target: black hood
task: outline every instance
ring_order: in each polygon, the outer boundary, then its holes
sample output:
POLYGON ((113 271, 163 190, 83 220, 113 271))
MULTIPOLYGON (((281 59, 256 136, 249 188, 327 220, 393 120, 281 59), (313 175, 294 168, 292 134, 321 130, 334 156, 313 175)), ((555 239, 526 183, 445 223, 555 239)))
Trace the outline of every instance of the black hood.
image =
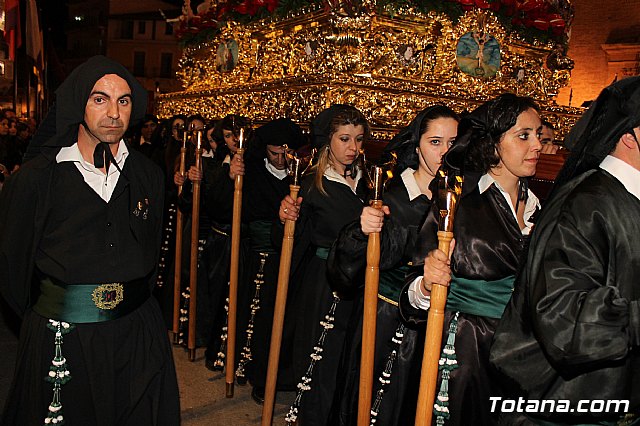
POLYGON ((79 125, 83 122, 87 101, 96 82, 107 74, 116 74, 125 80, 131 89, 132 103, 132 109, 129 126, 135 126, 145 116, 147 105, 147 92, 131 73, 119 63, 104 56, 99 55, 91 58, 73 70, 56 91, 56 102, 34 136, 32 143, 25 159, 31 158, 40 151, 42 147, 58 147, 71 146, 76 142, 79 125))

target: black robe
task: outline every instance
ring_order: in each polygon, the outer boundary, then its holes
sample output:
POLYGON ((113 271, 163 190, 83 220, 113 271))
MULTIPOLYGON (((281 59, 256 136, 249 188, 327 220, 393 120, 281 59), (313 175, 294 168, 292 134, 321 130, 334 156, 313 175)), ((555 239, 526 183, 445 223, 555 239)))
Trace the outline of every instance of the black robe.
MULTIPOLYGON (((477 187, 479 176, 465 175, 464 192, 459 204, 454 225, 456 243, 451 262, 452 274, 461 279, 495 281, 515 276, 525 243, 525 239, 507 201, 494 183, 482 195, 477 187)), ((455 334, 455 344, 458 368, 453 370, 449 382, 449 407, 451 418, 445 422, 450 425, 492 425, 495 421, 490 412, 490 397, 497 394, 489 365, 489 347, 499 318, 460 311, 457 321, 457 330, 455 334)), ((401 294, 400 309, 403 318, 411 324, 420 324, 426 321, 428 312, 413 307, 409 302, 407 292, 410 283, 423 273, 424 259, 429 252, 437 247, 437 212, 432 208, 420 232, 414 256, 415 271, 407 276, 405 288, 401 294)), ((443 331, 442 346, 446 344, 451 323, 458 310, 450 309, 452 287, 449 295, 443 331)), ((496 307, 500 312, 504 307, 505 302, 496 307)), ((439 373, 437 394, 442 380, 439 373)), ((487 288, 489 295, 493 292, 493 288, 487 288)))
MULTIPOLYGON (((248 349, 250 353, 251 361, 245 364, 245 375, 253 386, 264 387, 266 382, 266 376, 278 276, 280 253, 272 243, 271 233, 274 221, 278 221, 278 212, 281 200, 289 193, 289 180, 286 176, 281 180, 266 169, 264 157, 247 156, 245 160, 246 170, 243 187, 243 207, 242 214, 249 236, 249 247, 243 266, 238 292, 238 318, 237 322, 238 338, 237 359, 243 360, 242 353, 248 349), (251 330, 250 345, 246 345, 249 337, 248 326, 256 292, 256 279, 263 281, 256 301, 257 307, 251 330), (261 268, 262 259, 265 259, 260 278, 257 276, 261 268)), ((283 365, 279 370, 278 389, 294 389, 295 380, 283 365)))
MULTIPOLYGON (((207 346, 205 357, 209 360, 216 359, 221 348, 221 340, 226 321, 225 301, 228 295, 229 289, 230 258, 231 252, 231 225, 233 217, 233 202, 235 183, 229 176, 229 164, 214 159, 208 165, 204 172, 201 197, 204 209, 210 221, 210 225, 201 254, 199 265, 200 274, 198 292, 198 334, 206 338, 207 346)), ((240 282, 246 249, 246 233, 241 231, 241 239, 239 257, 239 280, 240 282)), ((219 160, 224 160, 223 155, 218 155, 219 160)))
MULTIPOLYGON (((640 244, 637 237, 640 233, 640 201, 628 192, 621 183, 605 170, 586 173, 565 185, 544 209, 535 229, 524 268, 518 278, 516 289, 496 332, 491 352, 491 361, 504 379, 508 396, 538 399, 569 400, 574 410, 579 400, 628 400, 630 413, 640 414, 640 284, 640 244)), ((553 414, 548 411, 540 416, 553 420, 583 423, 619 419, 624 412, 616 412, 553 414)))
MULTIPOLYGON (((410 201, 408 191, 400 175, 389 182, 383 196, 384 204, 389 206, 391 214, 385 220, 381 234, 380 279, 374 362, 374 375, 372 407, 382 387, 378 379, 386 369, 390 354, 394 349, 396 353, 391 369, 390 384, 385 387, 380 406, 377 410, 376 423, 383 425, 403 425, 413 423, 418 390, 421 358, 424 334, 404 327, 402 342, 399 346, 393 342, 399 327, 403 323, 397 307, 400 292, 404 284, 404 273, 411 261, 418 232, 429 210, 431 202, 424 194, 410 201)), ((334 245, 328 260, 328 269, 334 286, 340 285, 345 292, 355 292, 354 286, 362 289, 368 239, 361 231, 361 225, 359 219, 344 227, 334 245)), ((357 412, 363 313, 359 311, 352 326, 353 336, 349 339, 341 365, 340 380, 332 413, 332 424, 349 425, 356 423, 357 412)))
MULTIPOLYGON (((162 219, 163 188, 161 171, 139 153, 130 151, 111 199, 107 204, 86 185, 79 171, 70 163, 56 164, 55 159, 42 154, 26 163, 5 188, 0 199, 0 290, 13 308, 24 316, 14 380, 3 418, 5 424, 35 425, 42 424, 53 395, 52 384, 45 382, 54 354, 54 333, 48 330, 49 320, 31 310, 38 297, 36 270, 36 261, 40 272, 70 284, 130 281, 145 278, 150 293, 155 281, 154 272, 157 260, 162 219), (147 214, 135 213, 139 202, 149 201, 147 214), (127 246, 118 249, 119 242, 127 246)), ((62 352, 68 363, 72 378, 61 390, 64 415, 68 424, 179 424, 178 390, 171 350, 158 306, 154 298, 150 299, 129 314, 118 319, 95 323, 77 324, 64 338, 62 352)))
MULTIPOLYGON (((328 313, 334 299, 326 267, 326 255, 342 227, 359 216, 363 206, 363 198, 366 188, 365 179, 361 177, 355 192, 345 183, 334 182, 323 176, 323 184, 327 195, 321 194, 314 184, 315 175, 311 174, 303 179, 300 194, 303 198, 296 229, 290 286, 291 303, 287 305, 284 334, 290 333, 293 337, 292 348, 295 376, 298 380, 305 374, 310 361, 310 356, 317 344, 323 329, 320 323, 328 313)), ((353 301, 344 299, 339 302, 334 316, 335 320, 333 329, 329 330, 322 354, 322 359, 315 366, 310 390, 304 393, 299 416, 301 423, 305 425, 326 425, 336 385, 338 364, 343 349, 346 330, 351 319, 353 301)), ((282 226, 279 226, 280 234, 273 237, 282 241, 282 226)))

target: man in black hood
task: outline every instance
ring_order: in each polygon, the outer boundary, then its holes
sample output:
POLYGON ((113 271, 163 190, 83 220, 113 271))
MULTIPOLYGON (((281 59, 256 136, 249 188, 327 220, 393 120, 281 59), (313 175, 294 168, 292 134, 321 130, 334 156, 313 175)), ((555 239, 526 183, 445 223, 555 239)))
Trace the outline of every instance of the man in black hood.
MULTIPOLYGON (((490 359, 505 380, 506 388, 513 392, 506 401, 497 395, 492 400, 492 411, 512 411, 510 404, 517 402, 525 422, 540 424, 637 424, 640 412, 640 220, 640 77, 630 77, 607 87, 567 136, 565 143, 572 151, 558 177, 552 193, 535 225, 526 262, 516 281, 515 290, 494 337, 490 359), (551 401, 543 409, 539 400, 551 401)), ((516 419, 509 419, 505 416, 504 424, 516 424, 516 419)))
POLYGON ((161 170, 137 151, 127 149, 122 137, 129 126, 142 118, 146 109, 146 91, 123 66, 103 56, 95 56, 74 70, 57 91, 56 104, 30 153, 31 159, 8 181, 0 198, 0 291, 10 305, 23 319, 15 377, 2 419, 4 424, 26 425, 66 423, 76 425, 179 425, 179 404, 177 383, 170 345, 157 303, 151 295, 159 249, 163 200, 163 178, 161 170))

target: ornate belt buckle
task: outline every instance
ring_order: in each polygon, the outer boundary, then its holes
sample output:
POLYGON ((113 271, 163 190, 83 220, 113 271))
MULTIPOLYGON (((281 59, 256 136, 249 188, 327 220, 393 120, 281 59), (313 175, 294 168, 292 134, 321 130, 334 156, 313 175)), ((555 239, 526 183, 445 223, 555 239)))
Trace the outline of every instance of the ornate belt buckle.
POLYGON ((98 308, 106 310, 114 309, 119 303, 123 301, 124 289, 123 285, 120 283, 111 283, 109 284, 102 284, 95 288, 92 293, 92 300, 98 308))

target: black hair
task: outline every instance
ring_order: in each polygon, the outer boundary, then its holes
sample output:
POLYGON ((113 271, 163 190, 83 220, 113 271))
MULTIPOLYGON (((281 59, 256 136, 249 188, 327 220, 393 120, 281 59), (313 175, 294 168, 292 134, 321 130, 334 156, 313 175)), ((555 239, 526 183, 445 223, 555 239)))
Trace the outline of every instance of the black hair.
POLYGON ((249 120, 245 117, 238 115, 233 114, 229 114, 222 119, 215 123, 215 129, 212 135, 217 144, 224 144, 223 130, 230 130, 235 131, 241 127, 249 127, 249 120))
POLYGON ((529 97, 523 97, 507 93, 485 103, 477 109, 484 109, 484 114, 477 114, 473 113, 463 118, 460 124, 458 134, 460 138, 465 132, 471 132, 470 139, 466 156, 465 166, 468 170, 485 173, 500 163, 500 158, 496 149, 504 134, 515 125, 518 118, 525 111, 532 109, 539 112, 539 108, 533 99, 529 97), (473 115, 483 115, 483 126, 474 125, 467 127, 471 120, 466 120, 473 115))
POLYGON ((541 125, 543 126, 541 127, 546 127, 550 129, 555 131, 555 130, 554 126, 550 122, 546 120, 542 120, 541 125))
MULTIPOLYGON (((415 148, 419 146, 421 136, 426 133, 431 122, 441 118, 450 118, 460 123, 460 116, 447 106, 437 104, 427 108, 420 112, 408 126, 399 132, 398 137, 397 158, 396 171, 401 172, 408 168, 417 169, 419 164, 418 155, 415 148), (419 119, 419 123, 415 122, 419 119)), ((392 150, 394 141, 393 140, 385 151, 392 150)))

